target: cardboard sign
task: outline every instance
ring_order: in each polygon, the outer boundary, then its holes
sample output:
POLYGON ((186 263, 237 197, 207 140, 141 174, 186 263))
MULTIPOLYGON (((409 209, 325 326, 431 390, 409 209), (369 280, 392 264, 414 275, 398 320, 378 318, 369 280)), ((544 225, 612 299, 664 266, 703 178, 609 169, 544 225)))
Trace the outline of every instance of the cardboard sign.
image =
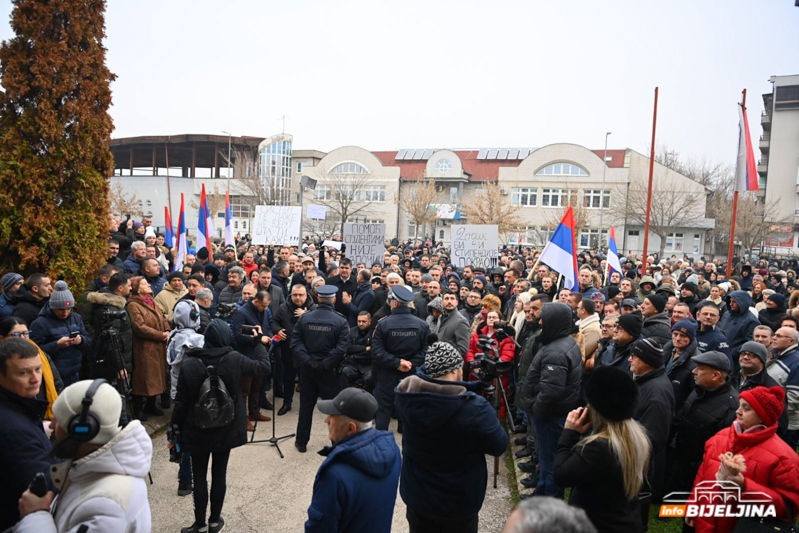
POLYGON ((252 232, 252 245, 276 245, 299 246, 301 226, 302 208, 298 206, 256 206, 252 232))
POLYGON ((312 219, 317 219, 322 220, 326 219, 326 211, 327 207, 322 205, 310 204, 307 207, 306 214, 307 218, 312 219))
POLYGON ((452 229, 452 262, 455 267, 461 268, 468 265, 485 267, 487 269, 498 266, 499 248, 498 225, 454 225, 452 229))
POLYGON ((324 248, 325 247, 330 247, 334 248, 340 251, 343 243, 340 241, 329 240, 325 240, 323 243, 324 248))
POLYGON ((351 259, 354 266, 361 262, 365 263, 369 268, 373 263, 378 263, 382 264, 385 247, 384 243, 385 239, 386 224, 354 223, 344 223, 343 240, 346 247, 346 256, 351 259))

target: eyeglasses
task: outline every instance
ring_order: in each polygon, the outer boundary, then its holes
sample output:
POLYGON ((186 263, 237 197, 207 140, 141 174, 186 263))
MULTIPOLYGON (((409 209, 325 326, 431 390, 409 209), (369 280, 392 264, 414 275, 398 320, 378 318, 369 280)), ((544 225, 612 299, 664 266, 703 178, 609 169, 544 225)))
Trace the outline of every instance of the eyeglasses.
POLYGON ((792 336, 788 335, 783 335, 776 333, 774 335, 773 333, 773 338, 789 338, 792 336))
POLYGON ((9 333, 9 336, 15 338, 29 337, 30 335, 30 330, 27 330, 23 331, 13 332, 9 333))
POLYGON ((605 329, 608 330, 613 329, 617 326, 605 325, 601 325, 601 329, 605 329))

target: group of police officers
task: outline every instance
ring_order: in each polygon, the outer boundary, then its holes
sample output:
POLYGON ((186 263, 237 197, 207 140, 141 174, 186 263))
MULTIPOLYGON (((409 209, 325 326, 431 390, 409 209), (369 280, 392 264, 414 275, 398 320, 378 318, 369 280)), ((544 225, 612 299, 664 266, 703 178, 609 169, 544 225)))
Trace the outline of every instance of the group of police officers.
MULTIPOLYGON (((347 320, 333 308, 339 288, 332 285, 323 285, 316 288, 319 303, 317 309, 303 314, 297 322, 291 342, 291 348, 299 367, 300 405, 297 433, 295 445, 300 452, 306 452, 309 439, 314 409, 318 398, 333 399, 340 390, 341 384, 335 372, 345 356, 349 341, 349 326, 347 320)), ((423 365, 430 331, 428 324, 412 314, 410 306, 414 296, 411 290, 401 284, 391 288, 388 298, 390 302, 391 314, 377 323, 372 341, 371 352, 376 371, 375 396, 378 403, 378 411, 376 415, 376 429, 387 430, 391 419, 394 405, 394 390, 400 381, 415 372, 417 368, 423 365)))

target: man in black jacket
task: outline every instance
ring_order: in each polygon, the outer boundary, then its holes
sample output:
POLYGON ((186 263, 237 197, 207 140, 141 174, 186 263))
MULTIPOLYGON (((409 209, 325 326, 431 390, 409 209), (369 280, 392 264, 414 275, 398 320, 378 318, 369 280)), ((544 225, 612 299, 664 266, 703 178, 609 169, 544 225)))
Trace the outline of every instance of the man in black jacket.
POLYGON ((132 327, 126 309, 127 299, 131 290, 130 275, 125 273, 116 273, 110 277, 107 287, 88 294, 87 301, 92 304, 90 320, 98 339, 93 345, 95 365, 94 378, 103 378, 113 383, 117 379, 123 380, 133 372, 133 336, 132 327), (115 354, 111 348, 111 341, 109 326, 114 328, 117 333, 123 366, 115 376, 110 370, 116 368, 115 354), (125 317, 111 319, 108 313, 122 313, 125 317), (97 364, 103 361, 109 365, 101 369, 97 364))
POLYGON ((540 468, 540 475, 535 494, 563 498, 564 488, 555 485, 553 465, 557 444, 563 429, 567 414, 579 404, 580 387, 582 378, 582 352, 571 334, 573 325, 572 310, 568 305, 560 303, 546 303, 541 312, 541 350, 536 354, 528 371, 524 385, 523 399, 526 407, 532 411, 540 468))
POLYGON ((730 426, 735 419, 735 413, 739 406, 738 393, 732 386, 729 376, 730 364, 727 355, 720 352, 709 351, 695 355, 693 361, 696 365, 693 370, 696 386, 689 396, 677 418, 676 436, 674 442, 674 448, 669 451, 673 458, 668 469, 671 480, 668 491, 690 491, 699 466, 703 459, 705 442, 719 431, 730 426))
POLYGON ((641 338, 634 343, 631 350, 629 360, 633 378, 639 389, 639 401, 634 417, 646 430, 652 446, 652 455, 653 459, 650 463, 648 482, 650 488, 659 495, 662 489, 665 465, 665 453, 674 414, 674 391, 663 366, 663 351, 657 340, 641 338))
POLYGON ((18 505, 20 497, 38 472, 49 474, 50 464, 48 457, 52 446, 43 429, 42 420, 48 405, 46 401, 36 398, 42 383, 42 363, 37 348, 25 338, 9 338, 0 343, 0 423, 3 429, 0 433, 0 467, 3 473, 3 481, 0 485, 0 531, 10 527, 20 519, 18 505))
POLYGON ((41 310, 48 301, 53 289, 50 278, 46 275, 41 273, 35 273, 28 277, 27 282, 18 289, 14 294, 11 300, 14 310, 12 316, 20 318, 29 326, 37 319, 41 310))
POLYGON ((283 303, 274 319, 275 328, 278 328, 278 334, 282 333, 286 335, 285 340, 281 343, 282 375, 276 376, 283 379, 283 403, 277 414, 282 416, 291 410, 292 406, 297 372, 294 361, 294 355, 291 348, 292 335, 297 321, 304 313, 315 310, 317 306, 308 295, 306 286, 301 283, 292 286, 289 300, 283 303))
POLYGON ((374 389, 374 381, 372 368, 371 345, 371 340, 374 329, 370 314, 366 311, 362 311, 358 317, 356 326, 350 328, 350 344, 347 349, 347 353, 341 368, 340 379, 342 388, 358 386, 371 393, 374 389))
POLYGON ((335 310, 345 317, 347 317, 347 307, 342 298, 344 292, 348 293, 350 296, 354 295, 358 287, 356 279, 352 274, 352 261, 346 257, 339 263, 339 274, 331 277, 326 281, 326 285, 336 286, 339 290, 335 305, 335 310))
POLYGON ((463 358, 451 344, 443 342, 436 342, 424 353, 425 375, 410 375, 400 382, 396 390, 396 405, 398 417, 404 427, 402 449, 403 457, 400 484, 400 494, 407 507, 406 515, 410 525, 410 531, 456 531, 460 533, 476 533, 478 529, 478 514, 483 503, 487 481, 486 454, 497 456, 503 454, 508 444, 508 436, 500 424, 492 407, 486 399, 469 390, 470 386, 463 382, 463 358))
POLYGON ((739 371, 732 376, 732 383, 739 393, 761 386, 769 388, 780 385, 765 370, 768 359, 768 349, 761 343, 754 341, 748 341, 742 345, 739 354, 739 371))
POLYGON ((668 342, 671 338, 671 324, 669 315, 665 310, 667 300, 666 296, 659 294, 651 294, 645 298, 641 306, 641 310, 643 318, 643 323, 642 336, 645 338, 654 338, 661 346, 668 342))
POLYGON ((361 312, 365 311, 369 312, 373 307, 375 300, 375 294, 371 287, 371 271, 364 269, 357 274, 358 285, 354 294, 342 293, 341 298, 346 310, 345 316, 347 319, 350 327, 355 327, 361 312))
POLYGON ((694 380, 692 372, 694 365, 692 358, 699 353, 696 341, 696 332, 697 324, 692 318, 686 318, 672 325, 672 341, 666 344, 663 349, 666 374, 673 387, 675 412, 681 411, 684 403, 694 386, 694 380))

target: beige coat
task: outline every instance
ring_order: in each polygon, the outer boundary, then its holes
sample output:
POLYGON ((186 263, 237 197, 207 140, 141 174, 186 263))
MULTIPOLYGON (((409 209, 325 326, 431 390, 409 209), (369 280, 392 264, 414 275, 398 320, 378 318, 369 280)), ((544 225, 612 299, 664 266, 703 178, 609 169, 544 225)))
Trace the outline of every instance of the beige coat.
POLYGON ((155 299, 156 306, 167 319, 170 324, 173 324, 173 311, 174 307, 179 300, 188 293, 187 289, 184 287, 179 291, 175 291, 169 283, 166 283, 155 299))
POLYGON ((163 338, 163 333, 170 330, 166 319, 157 308, 151 307, 138 296, 132 296, 127 306, 133 332, 133 358, 134 366, 132 384, 132 394, 138 396, 153 396, 163 393, 166 389, 166 342, 163 338))
POLYGON ((585 338, 584 362, 592 358, 599 346, 599 342, 601 338, 601 329, 599 315, 595 313, 590 316, 577 322, 581 332, 585 338))

